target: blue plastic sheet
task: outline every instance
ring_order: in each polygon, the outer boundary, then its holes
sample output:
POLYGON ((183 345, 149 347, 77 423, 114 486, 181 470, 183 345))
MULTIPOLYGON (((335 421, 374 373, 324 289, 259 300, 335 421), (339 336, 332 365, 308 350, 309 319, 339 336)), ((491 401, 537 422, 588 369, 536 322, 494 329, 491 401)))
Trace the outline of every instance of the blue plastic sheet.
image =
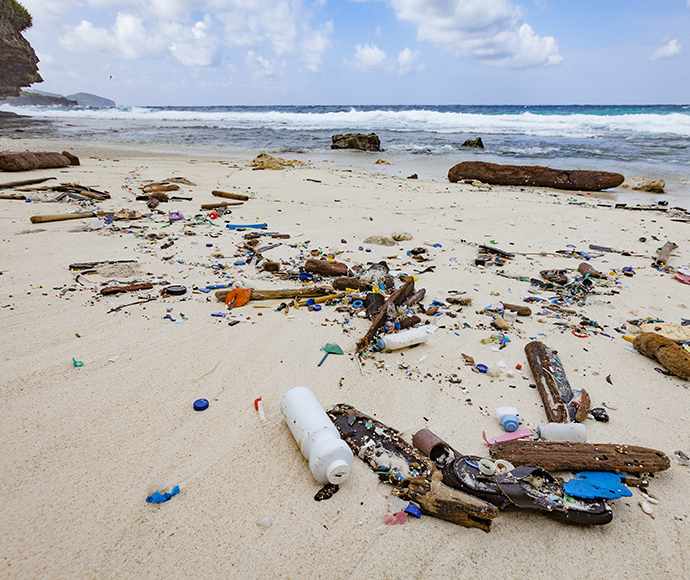
POLYGON ((632 492, 622 483, 623 476, 610 472, 580 472, 575 475, 575 477, 564 484, 564 490, 569 496, 588 499, 617 499, 621 497, 628 497, 632 496, 632 492))

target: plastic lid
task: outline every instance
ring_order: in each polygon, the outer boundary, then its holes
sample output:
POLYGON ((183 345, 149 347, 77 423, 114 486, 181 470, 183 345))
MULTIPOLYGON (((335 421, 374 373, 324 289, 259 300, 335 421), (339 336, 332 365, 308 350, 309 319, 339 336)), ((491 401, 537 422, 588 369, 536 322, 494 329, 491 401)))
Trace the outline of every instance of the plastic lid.
POLYGON ((517 430, 519 426, 519 420, 513 415, 505 415, 502 419, 502 425, 505 430, 509 432, 513 432, 517 430))
POLYGON ((332 462, 329 466, 327 471, 326 476, 328 480, 331 484, 338 484, 345 480, 349 474, 350 470, 350 467, 346 461, 342 460, 337 460, 332 462))
POLYGON ((380 350, 384 350, 385 348, 385 342, 384 340, 379 338, 379 339, 376 340, 376 345, 380 350))
POLYGON ((194 402, 193 407, 195 411, 201 411, 206 410, 209 406, 209 401, 205 399, 199 399, 194 402))

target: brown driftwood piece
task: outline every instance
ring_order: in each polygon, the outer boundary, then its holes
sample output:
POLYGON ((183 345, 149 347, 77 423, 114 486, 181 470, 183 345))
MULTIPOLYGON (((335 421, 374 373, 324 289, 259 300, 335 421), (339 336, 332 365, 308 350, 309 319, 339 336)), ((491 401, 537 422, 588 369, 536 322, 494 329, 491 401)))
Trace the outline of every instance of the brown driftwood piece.
POLYGON ((0 189, 6 189, 31 185, 39 184, 49 180, 57 179, 54 177, 48 177, 46 178, 42 178, 25 180, 19 181, 0 183, 0 189))
POLYGON ((521 305, 516 305, 510 304, 503 302, 504 309, 509 311, 516 312, 520 316, 530 316, 532 313, 531 309, 527 306, 521 305))
POLYGON ((347 276, 349 272, 349 269, 346 264, 338 262, 333 262, 325 260, 320 260, 310 259, 305 262, 304 270, 308 272, 314 273, 326 276, 347 276))
POLYGON ((31 223, 41 223, 57 221, 61 221, 75 219, 81 219, 89 217, 95 217, 97 214, 94 212, 79 212, 81 213, 63 214, 55 214, 43 215, 31 216, 30 219, 31 223))
POLYGON ((583 276, 589 275, 590 278, 594 278, 605 279, 607 278, 606 274, 601 273, 595 269, 589 264, 587 262, 583 262, 579 264, 578 269, 579 273, 583 276))
POLYGON ((244 204, 241 202, 223 202, 225 203, 202 204, 201 207, 202 210, 210 210, 223 208, 231 206, 240 206, 244 204))
POLYGON ((37 169, 65 167, 71 165, 70 160, 62 154, 55 152, 21 152, 17 153, 5 152, 0 152, 0 170, 7 171, 25 171, 37 169))
POLYGON ((540 441, 506 441, 494 444, 491 448, 490 453, 492 459, 504 459, 516 466, 523 465, 537 466, 549 471, 601 471, 637 473, 651 473, 670 469, 670 460, 663 452, 653 449, 631 445, 558 442, 540 441))
POLYGON ((354 277, 343 277, 333 280, 333 286, 335 290, 344 290, 349 289, 358 290, 362 290, 366 289, 367 285, 358 278, 354 277))
POLYGON ((112 286, 101 289, 101 294, 106 295, 125 292, 152 289, 152 283, 148 282, 146 283, 134 284, 123 286, 112 286))
POLYGON ((664 245, 659 251, 653 266, 659 267, 667 263, 670 257, 672 252, 678 247, 674 242, 667 241, 664 245))
POLYGON ((213 196, 234 199, 242 201, 249 201, 249 196, 243 194, 239 194, 217 190, 214 190, 211 192, 213 196))
POLYGON ((145 193, 162 192, 173 191, 177 191, 181 188, 176 184, 152 183, 151 184, 147 184, 142 187, 142 191, 145 193))
POLYGON ((551 304, 545 304, 544 308, 558 312, 569 314, 577 314, 577 311, 576 311, 572 309, 568 309, 551 304))
POLYGON ((448 177, 449 181, 455 182, 467 179, 478 180, 486 184, 544 187, 566 190, 580 190, 597 191, 619 186, 625 180, 622 174, 598 171, 574 170, 562 170, 539 166, 524 166, 502 165, 484 162, 469 161, 457 164, 449 170, 448 177))
POLYGON ((556 352, 538 341, 532 341, 525 346, 525 353, 539 392, 543 402, 547 416, 550 422, 566 423, 574 419, 578 408, 572 403, 573 393, 565 374, 564 370, 556 352))
MULTIPOLYGON (((251 300, 264 300, 303 297, 311 297, 325 295, 330 293, 334 290, 329 286, 315 286, 310 288, 288 289, 264 290, 251 289, 251 300)), ((224 301, 231 289, 225 289, 214 292, 218 301, 224 301)))
POLYGON ((419 302, 424 299, 426 293, 426 289, 422 288, 413 293, 404 300, 403 305, 404 307, 408 308, 419 302))
POLYGON ((690 379, 690 353, 670 339, 659 334, 648 332, 636 336, 633 342, 633 347, 642 354, 657 361, 665 368, 676 376, 682 379, 690 379))
POLYGON ((373 338, 376 333, 383 325, 386 321, 388 308, 390 304, 399 304, 410 296, 414 290, 414 277, 408 277, 403 285, 389 297, 372 323, 368 331, 357 343, 355 352, 360 353, 366 349, 369 343, 373 338))
POLYGON ((440 481, 441 472, 436 470, 431 479, 412 479, 397 487, 393 490, 393 494, 406 500, 418 503, 423 513, 466 527, 475 527, 489 533, 492 520, 498 517, 499 512, 497 507, 476 497, 450 487, 440 481))
POLYGON ((11 200, 25 200, 26 196, 18 194, 0 194, 0 199, 11 200))
POLYGON ((575 417, 575 422, 583 423, 588 417, 591 406, 591 400, 586 390, 582 388, 581 394, 581 398, 577 410, 575 417))

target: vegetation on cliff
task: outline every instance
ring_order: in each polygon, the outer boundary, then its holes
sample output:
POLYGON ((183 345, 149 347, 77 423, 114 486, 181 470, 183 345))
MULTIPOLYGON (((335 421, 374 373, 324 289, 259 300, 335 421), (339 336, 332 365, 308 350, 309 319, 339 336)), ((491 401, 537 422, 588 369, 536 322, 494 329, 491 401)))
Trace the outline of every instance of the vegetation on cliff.
POLYGON ((32 18, 28 11, 21 4, 15 0, 0 0, 0 17, 6 18, 18 32, 24 31, 32 26, 32 18))

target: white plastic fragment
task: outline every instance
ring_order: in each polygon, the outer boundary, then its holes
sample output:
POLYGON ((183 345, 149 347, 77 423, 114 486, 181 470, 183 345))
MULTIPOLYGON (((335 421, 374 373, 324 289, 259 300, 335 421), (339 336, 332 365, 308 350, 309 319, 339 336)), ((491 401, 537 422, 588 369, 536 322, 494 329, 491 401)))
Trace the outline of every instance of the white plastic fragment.
POLYGON ((653 508, 651 504, 646 500, 642 500, 644 501, 638 502, 641 508, 644 512, 646 514, 652 516, 653 514, 653 508))
POLYGON ((257 519, 256 524, 261 527, 265 529, 267 529, 272 525, 272 521, 270 517, 266 516, 264 516, 257 519))

